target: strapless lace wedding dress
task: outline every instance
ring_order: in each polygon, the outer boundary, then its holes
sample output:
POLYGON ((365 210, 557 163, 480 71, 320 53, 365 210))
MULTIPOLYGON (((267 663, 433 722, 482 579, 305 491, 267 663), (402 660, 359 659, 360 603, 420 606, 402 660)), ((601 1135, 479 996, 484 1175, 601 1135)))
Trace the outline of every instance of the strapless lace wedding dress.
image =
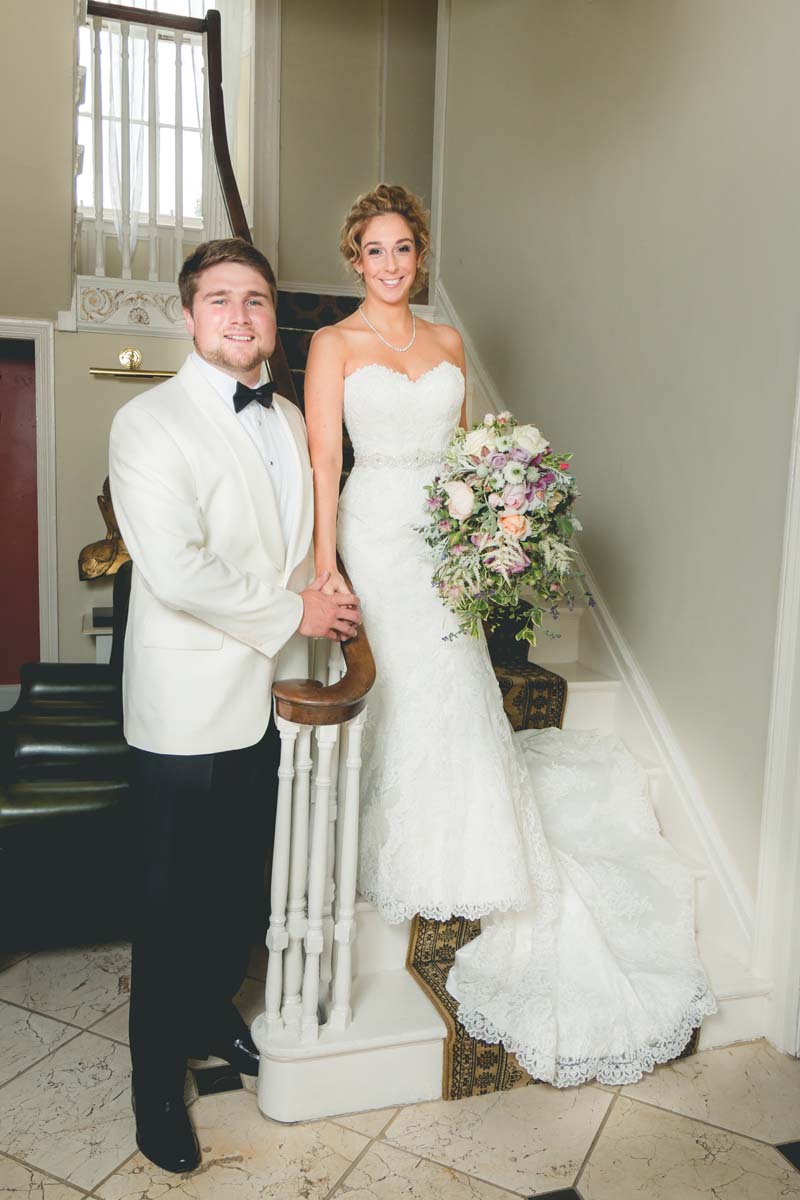
POLYGON ((459 1004, 459 1019, 473 1036, 506 1045, 533 1076, 564 1087, 595 1078, 609 1084, 634 1082, 644 1071, 681 1053, 693 1028, 716 1007, 694 944, 692 879, 661 836, 648 800, 646 774, 615 737, 558 729, 512 733, 483 638, 444 640, 457 626, 431 585, 433 563, 417 527, 425 521, 424 485, 431 480, 460 413, 465 381, 457 366, 445 361, 415 380, 375 363, 358 369, 345 382, 344 411, 356 462, 340 499, 339 548, 359 597, 378 672, 369 700, 363 752, 359 888, 391 922, 417 914, 442 919, 455 915, 482 918, 482 934, 459 952, 447 986, 459 1004))

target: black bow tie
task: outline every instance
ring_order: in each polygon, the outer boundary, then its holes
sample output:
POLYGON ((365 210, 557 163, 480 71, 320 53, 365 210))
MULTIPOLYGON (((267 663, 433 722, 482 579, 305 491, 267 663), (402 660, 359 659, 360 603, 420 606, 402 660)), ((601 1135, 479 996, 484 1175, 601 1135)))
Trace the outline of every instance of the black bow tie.
POLYGON ((274 393, 276 389, 274 382, 270 381, 252 389, 240 382, 237 383, 233 398, 235 411, 237 414, 254 400, 267 409, 272 406, 274 393))

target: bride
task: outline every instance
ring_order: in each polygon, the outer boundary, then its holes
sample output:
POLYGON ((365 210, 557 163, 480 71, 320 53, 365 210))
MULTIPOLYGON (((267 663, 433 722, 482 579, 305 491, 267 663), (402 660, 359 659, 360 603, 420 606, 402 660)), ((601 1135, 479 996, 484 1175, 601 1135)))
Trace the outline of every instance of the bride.
POLYGON ((502 1042, 534 1077, 567 1087, 594 1078, 609 1084, 634 1082, 647 1070, 680 1054, 698 1023, 716 1008, 694 941, 692 879, 660 835, 647 795, 647 776, 616 738, 554 729, 512 733, 484 641, 461 636, 445 641, 457 624, 431 587, 433 564, 417 527, 424 522, 425 491, 457 422, 465 423, 465 373, 462 341, 455 329, 421 320, 410 310, 410 298, 425 282, 430 238, 420 203, 402 187, 382 185, 355 202, 342 229, 341 253, 362 280, 366 298, 354 314, 314 335, 306 372, 305 403, 315 487, 315 571, 330 571, 328 589, 350 591, 335 567, 337 542, 363 609, 377 670, 365 728, 359 887, 390 922, 414 916, 482 918, 481 934, 459 951, 447 982, 467 1031, 484 1041, 502 1042), (342 418, 353 442, 356 463, 339 499, 342 418))

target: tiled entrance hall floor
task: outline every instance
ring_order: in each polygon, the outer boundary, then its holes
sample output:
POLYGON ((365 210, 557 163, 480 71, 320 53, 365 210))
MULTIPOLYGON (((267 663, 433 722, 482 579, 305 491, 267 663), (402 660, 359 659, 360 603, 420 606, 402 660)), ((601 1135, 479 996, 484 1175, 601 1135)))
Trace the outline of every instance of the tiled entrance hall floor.
MULTIPOLYGON (((185 1178, 162 1174, 135 1151, 128 1084, 127 1015, 129 948, 119 945, 39 953, 0 961, 0 1200, 157 1200, 184 1197, 201 1200, 493 1200, 547 1195, 565 1200, 800 1200, 800 1117, 800 1062, 779 1055, 762 1042, 707 1052, 658 1071, 639 1085, 618 1090, 592 1086, 562 1092, 543 1085, 455 1103, 435 1102, 294 1126, 277 1125, 260 1117, 252 1092, 241 1090, 198 1096, 191 1084, 192 1114, 203 1152, 202 1168, 185 1178)), ((257 1005, 262 984, 254 977, 242 991, 245 1011, 257 1005)))

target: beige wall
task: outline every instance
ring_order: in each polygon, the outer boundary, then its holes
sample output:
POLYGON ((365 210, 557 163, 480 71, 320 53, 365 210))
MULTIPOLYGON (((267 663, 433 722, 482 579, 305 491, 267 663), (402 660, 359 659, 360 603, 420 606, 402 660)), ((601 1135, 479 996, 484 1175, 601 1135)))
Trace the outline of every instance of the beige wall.
MULTIPOLYGON (((55 321, 57 311, 69 307, 71 294, 74 13, 73 0, 6 0, 0 99, 7 117, 2 134, 4 182, 0 195, 0 315, 16 318, 38 317, 55 321), (33 69, 32 47, 37 52, 33 69)), ((63 660, 91 660, 95 654, 91 640, 80 633, 82 615, 94 605, 109 603, 110 585, 80 583, 77 573, 77 556, 83 545, 104 535, 104 526, 95 500, 107 471, 107 443, 111 419, 119 405, 142 388, 142 384, 102 382, 89 378, 89 366, 115 366, 119 350, 132 342, 142 350, 146 364, 173 370, 191 349, 189 341, 126 335, 55 333, 56 488, 58 575, 59 651, 63 660)))
POLYGON ((748 882, 755 883, 777 590, 800 325, 800 243, 796 202, 800 191, 800 86, 795 55, 800 39, 800 7, 792 0, 671 0, 666 5, 629 0, 495 0, 452 0, 442 279, 507 405, 522 416, 538 420, 557 445, 571 450, 582 491, 583 547, 611 609, 673 726, 748 882))
POLYGON ((2 7, 3 29, 2 70, 0 74, 0 109, 3 113, 2 156, 3 182, 0 191, 0 316, 53 318, 58 310, 69 306, 71 287, 72 161, 74 145, 73 73, 74 69, 74 24, 72 0, 6 0, 2 7))
POLYGON ((335 284, 349 280, 338 253, 338 233, 343 218, 356 195, 377 183, 378 137, 379 3, 375 0, 293 0, 282 8, 280 207, 279 276, 282 280, 335 284))
POLYGON ((116 367, 119 351, 134 343, 142 352, 145 365, 157 370, 177 370, 191 349, 190 340, 95 333, 59 333, 55 336, 57 517, 59 621, 59 656, 62 661, 91 661, 94 657, 93 639, 81 633, 82 616, 94 606, 111 604, 111 583, 104 581, 80 582, 76 562, 82 546, 105 536, 105 525, 95 502, 108 471, 108 439, 111 422, 117 410, 128 400, 152 384, 89 377, 89 367, 116 367))
POLYGON ((401 183, 423 199, 426 206, 431 206, 431 190, 437 13, 437 5, 429 0, 389 0, 387 14, 387 62, 385 96, 385 159, 384 178, 386 182, 401 183))

